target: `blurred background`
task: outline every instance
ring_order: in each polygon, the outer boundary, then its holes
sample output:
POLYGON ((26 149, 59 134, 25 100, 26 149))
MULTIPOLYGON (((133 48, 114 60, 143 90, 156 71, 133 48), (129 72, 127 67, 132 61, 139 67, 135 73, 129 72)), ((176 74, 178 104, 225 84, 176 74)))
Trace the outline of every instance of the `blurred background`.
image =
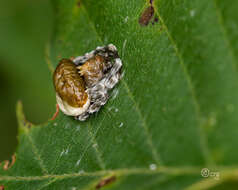
POLYGON ((50 37, 53 26, 53 13, 51 7, 50 1, 46 0, 39 0, 35 1, 29 0, 13 0, 15 1, 0 0, 0 162, 3 160, 9 159, 16 149, 17 143, 17 124, 15 107, 18 100, 23 101, 24 110, 27 120, 35 124, 38 124, 47 121, 55 111, 55 96, 51 78, 51 74, 47 66, 45 58, 45 48, 50 37))

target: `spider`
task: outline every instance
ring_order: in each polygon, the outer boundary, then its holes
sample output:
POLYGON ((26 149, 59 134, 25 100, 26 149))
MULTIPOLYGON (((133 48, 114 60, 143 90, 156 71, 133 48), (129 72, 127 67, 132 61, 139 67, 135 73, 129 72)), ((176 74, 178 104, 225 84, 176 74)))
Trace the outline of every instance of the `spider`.
POLYGON ((102 47, 98 47, 94 50, 88 53, 83 56, 79 56, 73 59, 62 59, 56 68, 53 76, 53 80, 56 93, 56 100, 59 107, 62 112, 67 115, 72 116, 76 119, 82 121, 86 120, 89 116, 91 114, 99 111, 102 106, 105 105, 109 98, 109 91, 118 83, 121 78, 121 74, 122 62, 118 55, 117 48, 112 44, 102 47))

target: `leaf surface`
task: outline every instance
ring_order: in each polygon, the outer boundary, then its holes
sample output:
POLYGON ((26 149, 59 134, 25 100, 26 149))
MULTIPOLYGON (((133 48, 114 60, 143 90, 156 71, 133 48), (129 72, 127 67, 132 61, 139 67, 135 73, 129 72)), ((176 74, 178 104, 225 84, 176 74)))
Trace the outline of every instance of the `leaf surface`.
POLYGON ((16 163, 7 171, 0 171, 0 184, 4 184, 9 189, 35 189, 39 190, 54 189, 145 189, 221 189, 225 186, 235 190, 237 168, 238 152, 234 150, 238 145, 237 137, 238 111, 238 69, 237 11, 238 3, 233 1, 177 0, 169 1, 155 0, 152 5, 154 9, 154 14, 146 27, 139 24, 140 16, 151 4, 144 0, 105 0, 95 1, 91 0, 75 1, 54 0, 53 5, 56 14, 54 36, 50 51, 49 66, 52 70, 60 59, 82 55, 96 48, 111 43, 117 46, 123 65, 124 77, 112 92, 112 96, 108 103, 96 114, 92 115, 86 122, 80 122, 61 114, 54 120, 40 126, 35 126, 26 122, 22 113, 20 103, 18 107, 19 128, 20 132, 16 163), (207 178, 202 177, 200 173, 202 168, 208 168, 212 172, 218 172, 221 180, 216 180, 211 176, 207 178), (154 17, 159 19, 153 21, 154 17))

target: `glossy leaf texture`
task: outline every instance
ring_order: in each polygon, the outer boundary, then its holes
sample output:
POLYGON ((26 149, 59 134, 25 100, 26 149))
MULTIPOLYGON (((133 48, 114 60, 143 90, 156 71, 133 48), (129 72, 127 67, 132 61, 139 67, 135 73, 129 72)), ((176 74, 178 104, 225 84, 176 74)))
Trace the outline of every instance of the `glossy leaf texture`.
POLYGON ((111 43, 117 47, 123 63, 124 77, 111 93, 111 97, 109 101, 98 113, 93 115, 85 122, 76 121, 72 118, 61 114, 53 121, 37 126, 32 125, 25 121, 21 111, 21 104, 18 105, 19 131, 19 145, 16 155, 16 162, 8 171, 0 170, 0 184, 4 185, 6 189, 35 189, 39 190, 82 189, 108 189, 117 190, 136 189, 140 190, 199 189, 236 189, 238 183, 237 179, 238 143, 238 72, 238 2, 230 0, 155 0, 151 2, 143 0, 76 0, 54 0, 53 5, 56 15, 53 38, 50 48, 49 68, 53 69, 61 58, 68 58, 82 55, 96 48, 111 43), (209 168, 209 176, 203 177, 200 172, 204 168, 209 168), (143 13, 150 6, 152 11, 144 18, 140 18, 143 13))

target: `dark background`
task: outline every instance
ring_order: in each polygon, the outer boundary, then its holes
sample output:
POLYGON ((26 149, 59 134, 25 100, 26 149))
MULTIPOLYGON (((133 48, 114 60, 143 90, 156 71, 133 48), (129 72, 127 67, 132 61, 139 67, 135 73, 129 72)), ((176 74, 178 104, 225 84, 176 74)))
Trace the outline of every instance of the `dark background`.
POLYGON ((53 27, 53 15, 50 1, 44 0, 38 0, 34 1, 30 0, 16 0, 10 1, 4 0, 0 0, 0 161, 7 159, 15 152, 17 144, 17 124, 15 107, 18 100, 23 101, 24 110, 27 120, 36 124, 47 121, 55 111, 55 97, 51 78, 51 74, 47 66, 45 58, 45 48, 50 38, 53 27))

